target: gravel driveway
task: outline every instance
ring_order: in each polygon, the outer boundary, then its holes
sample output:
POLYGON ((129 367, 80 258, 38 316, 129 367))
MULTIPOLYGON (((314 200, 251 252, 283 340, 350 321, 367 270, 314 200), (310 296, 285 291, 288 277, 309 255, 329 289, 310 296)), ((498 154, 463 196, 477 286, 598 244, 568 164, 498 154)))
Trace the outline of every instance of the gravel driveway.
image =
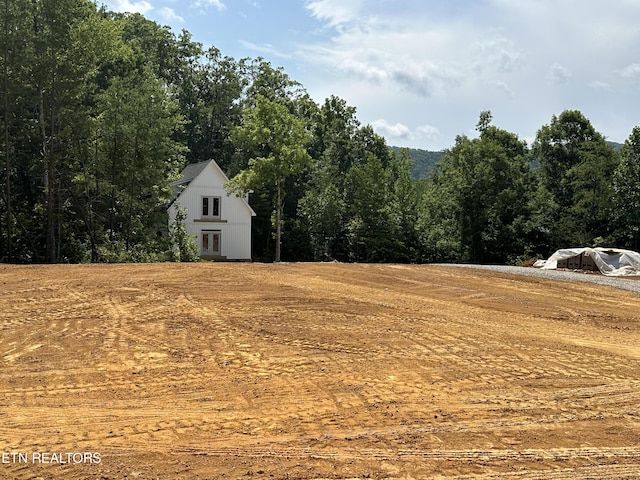
POLYGON ((503 273, 538 277, 555 280, 560 280, 574 282, 584 282, 598 284, 631 291, 640 294, 640 277, 609 277, 599 274, 587 273, 559 270, 545 270, 529 267, 524 267, 489 265, 455 264, 439 264, 445 266, 489 270, 503 273))

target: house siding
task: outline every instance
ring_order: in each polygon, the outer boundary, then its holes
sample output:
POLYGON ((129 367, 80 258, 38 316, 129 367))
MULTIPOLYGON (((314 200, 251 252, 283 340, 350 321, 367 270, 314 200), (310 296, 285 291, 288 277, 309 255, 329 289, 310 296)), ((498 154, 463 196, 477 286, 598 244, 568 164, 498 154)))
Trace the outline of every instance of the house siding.
POLYGON ((198 176, 191 181, 186 189, 181 192, 169 209, 170 223, 175 222, 176 208, 183 208, 186 212, 185 225, 188 233, 197 235, 196 241, 200 250, 201 244, 201 232, 208 230, 219 230, 221 234, 220 258, 228 260, 251 260, 251 219, 253 213, 244 200, 233 195, 228 195, 223 186, 226 179, 212 162, 198 176), (215 220, 202 218, 202 198, 206 197, 220 197, 220 218, 215 220))

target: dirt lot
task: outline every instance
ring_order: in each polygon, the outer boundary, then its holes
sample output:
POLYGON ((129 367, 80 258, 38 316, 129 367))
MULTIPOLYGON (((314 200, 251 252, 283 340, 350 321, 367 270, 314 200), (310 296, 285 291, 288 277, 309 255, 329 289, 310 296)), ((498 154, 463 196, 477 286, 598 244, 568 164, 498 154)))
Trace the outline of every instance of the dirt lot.
POLYGON ((640 295, 598 286, 560 282, 470 269, 427 266, 317 264, 158 264, 152 265, 0 266, 0 478, 84 479, 345 478, 640 478, 640 295))

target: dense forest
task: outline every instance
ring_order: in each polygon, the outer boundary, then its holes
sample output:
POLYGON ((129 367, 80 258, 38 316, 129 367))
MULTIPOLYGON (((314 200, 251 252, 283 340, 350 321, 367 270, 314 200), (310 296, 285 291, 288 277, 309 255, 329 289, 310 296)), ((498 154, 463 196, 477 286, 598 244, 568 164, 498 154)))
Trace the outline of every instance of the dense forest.
POLYGON ((611 146, 580 111, 570 110, 551 116, 549 124, 541 126, 532 146, 492 124, 491 112, 479 112, 476 139, 460 135, 448 150, 412 160, 409 150, 388 148, 383 138, 357 120, 356 109, 335 96, 316 104, 301 85, 263 59, 233 59, 213 47, 205 49, 185 30, 178 34, 141 16, 109 12, 88 0, 2 0, 0 11, 1 101, 0 260, 6 262, 98 262, 179 260, 180 256, 170 248, 176 233, 167 227, 166 207, 171 196, 169 184, 187 164, 214 158, 232 179, 228 188, 240 192, 253 190, 250 201, 255 211, 253 238, 254 260, 397 262, 518 262, 529 257, 546 256, 558 247, 600 245, 640 248, 640 127, 634 128, 621 150, 611 146))

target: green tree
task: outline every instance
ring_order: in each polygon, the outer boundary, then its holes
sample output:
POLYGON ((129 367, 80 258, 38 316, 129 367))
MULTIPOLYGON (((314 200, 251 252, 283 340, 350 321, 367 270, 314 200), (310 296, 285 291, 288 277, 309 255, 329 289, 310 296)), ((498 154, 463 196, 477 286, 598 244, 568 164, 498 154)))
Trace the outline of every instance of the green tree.
POLYGON ((177 208, 175 220, 170 228, 171 242, 177 250, 177 260, 181 262, 194 262, 199 261, 198 247, 195 235, 190 235, 187 231, 185 223, 185 219, 187 218, 185 209, 181 208, 177 208))
POLYGON ((549 191, 557 208, 553 213, 554 225, 552 236, 552 243, 555 248, 571 245, 590 245, 599 237, 607 237, 611 231, 610 216, 612 197, 612 176, 618 161, 615 151, 607 145, 603 136, 597 132, 581 112, 574 110, 566 110, 558 116, 553 116, 549 125, 543 126, 538 132, 532 149, 533 157, 539 164, 542 184, 549 191))
POLYGON ((300 223, 307 232, 314 260, 337 260, 349 260, 349 249, 347 241, 347 223, 349 218, 345 196, 345 176, 353 164, 355 157, 355 140, 359 125, 354 107, 349 107, 344 100, 332 96, 313 112, 310 119, 312 138, 308 149, 313 159, 304 194, 299 203, 298 215, 300 223))
POLYGON ((102 14, 83 24, 82 45, 93 52, 94 68, 85 102, 84 121, 73 127, 78 134, 72 143, 74 149, 69 161, 71 172, 69 191, 72 195, 73 213, 66 223, 79 233, 92 261, 146 261, 167 256, 168 242, 157 234, 166 230, 166 202, 170 194, 169 183, 183 163, 184 148, 179 141, 184 121, 178 110, 174 86, 167 82, 178 77, 177 61, 160 57, 178 52, 172 36, 166 30, 138 15, 127 16, 102 14))
POLYGON ((92 68, 83 76, 82 101, 78 115, 74 116, 69 127, 68 154, 66 159, 67 175, 65 190, 70 197, 71 207, 65 218, 66 229, 73 238, 68 237, 64 244, 83 244, 85 252, 76 259, 68 252, 69 258, 78 261, 84 260, 99 261, 98 250, 105 238, 105 232, 108 227, 105 220, 108 207, 107 195, 108 189, 106 185, 109 168, 104 153, 105 148, 104 143, 107 133, 104 123, 109 114, 106 110, 105 93, 124 71, 124 64, 133 65, 133 50, 125 44, 122 38, 123 24, 102 13, 89 18, 79 26, 74 43, 75 58, 87 57, 87 62, 92 68), (113 65, 120 65, 118 69, 113 69, 113 65))
MULTIPOLYGON (((257 105, 258 99, 262 97, 279 104, 291 115, 302 122, 305 130, 309 130, 309 119, 315 106, 304 90, 301 84, 291 79, 281 67, 275 68, 269 63, 260 57, 256 59, 241 59, 238 63, 239 72, 243 75, 243 89, 241 97, 235 104, 242 108, 243 116, 257 105)), ((251 205, 257 215, 252 223, 253 253, 255 258, 273 259, 275 249, 276 225, 274 200, 277 196, 276 184, 264 185, 251 196, 251 205)), ((298 202, 303 194, 306 173, 305 169, 299 173, 288 176, 283 187, 287 194, 283 197, 281 217, 293 220, 281 223, 281 238, 286 238, 286 242, 279 244, 282 248, 281 257, 292 258, 299 258, 299 254, 307 244, 306 235, 295 218, 298 202)), ((233 133, 230 138, 234 153, 231 163, 227 169, 228 175, 232 177, 249 168, 249 159, 262 156, 257 144, 233 133)))
POLYGON ((300 222, 304 223, 314 260, 319 261, 324 261, 347 258, 346 251, 346 224, 345 219, 347 218, 346 205, 343 195, 334 182, 327 182, 323 187, 317 186, 307 192, 300 201, 298 213, 300 222))
POLYGON ((325 177, 334 177, 339 171, 344 172, 350 168, 354 160, 354 140, 360 124, 356 117, 356 108, 347 105, 346 101, 334 96, 327 98, 321 107, 314 112, 311 121, 311 129, 313 136, 309 150, 312 157, 318 160, 322 170, 317 173, 325 177))
POLYGON ((13 200, 14 194, 12 188, 16 159, 16 145, 20 144, 18 131, 24 131, 20 123, 24 122, 24 116, 20 109, 18 100, 24 93, 22 86, 25 80, 24 73, 24 62, 29 60, 29 52, 25 43, 22 39, 31 34, 32 25, 29 25, 30 2, 26 0, 4 0, 0 9, 2 35, 0 39, 0 53, 2 60, 2 94, 1 107, 3 112, 2 117, 2 142, 1 151, 3 159, 2 165, 3 169, 2 181, 3 185, 0 206, 0 259, 13 260, 15 220, 13 200))
POLYGON ((427 262, 458 262, 466 260, 464 249, 460 232, 459 221, 461 214, 461 210, 455 183, 449 179, 453 177, 457 179, 457 175, 452 174, 442 160, 432 169, 417 207, 418 208, 416 226, 421 247, 420 260, 427 262))
POLYGON ((386 262, 395 260, 402 246, 397 225, 394 221, 394 206, 391 189, 392 181, 389 169, 385 168, 381 159, 372 153, 368 157, 366 162, 360 162, 349 170, 346 177, 346 201, 349 218, 347 225, 347 231, 350 249, 350 261, 386 262))
POLYGON ((231 139, 231 131, 241 123, 242 113, 240 99, 248 81, 244 75, 242 66, 231 57, 223 56, 219 50, 213 47, 202 53, 201 45, 191 41, 189 33, 184 31, 178 40, 178 55, 180 67, 177 71, 175 83, 176 98, 187 123, 186 127, 177 139, 188 148, 186 155, 188 163, 195 163, 207 159, 214 159, 226 171, 232 164, 234 149, 231 139))
POLYGON ((145 68, 150 68, 154 76, 167 84, 175 84, 180 71, 183 67, 181 60, 182 50, 169 26, 162 26, 138 13, 132 14, 119 14, 112 14, 115 21, 121 29, 123 42, 134 53, 131 57, 124 59, 126 61, 113 64, 114 74, 119 75, 126 74, 130 69, 134 68, 140 71, 145 68))
POLYGON ((383 137, 377 134, 370 125, 366 125, 356 130, 354 137, 353 156, 352 163, 364 162, 368 161, 368 157, 372 155, 376 156, 381 161, 384 168, 388 167, 394 156, 383 137))
POLYGON ((178 61, 179 47, 170 31, 137 15, 112 14, 89 0, 12 0, 2 4, 0 11, 0 52, 3 76, 1 109, 2 145, 0 212, 0 258, 16 261, 69 261, 98 260, 111 242, 119 242, 123 249, 152 251, 163 247, 155 233, 162 224, 168 184, 181 159, 182 149, 178 142, 182 120, 176 109, 174 83, 182 70, 191 67, 178 61))
POLYGON ((313 159, 305 191, 298 208, 299 223, 306 229, 314 260, 369 261, 415 261, 418 249, 414 215, 417 196, 414 183, 410 177, 410 162, 406 151, 394 156, 382 137, 376 134, 370 126, 361 127, 354 108, 348 106, 344 100, 331 96, 314 112, 310 120, 312 139, 309 150, 313 159))
POLYGON ((306 96, 306 92, 301 84, 288 76, 282 67, 275 68, 267 61, 259 57, 250 62, 246 61, 241 62, 242 69, 245 70, 248 77, 247 87, 243 99, 245 106, 250 105, 255 105, 259 97, 264 97, 272 101, 276 101, 287 106, 290 113, 295 114, 299 99, 306 96))
POLYGON ((531 180, 526 144, 513 134, 489 124, 490 112, 482 112, 478 126, 479 138, 471 139, 465 136, 457 137, 455 146, 448 150, 433 174, 420 206, 419 224, 422 230, 421 236, 425 246, 427 259, 472 262, 507 262, 524 253, 523 234, 522 230, 526 216, 531 180))
POLYGON ((150 70, 134 71, 127 77, 114 79, 111 85, 98 100, 102 114, 98 120, 100 165, 104 165, 103 192, 106 209, 104 221, 109 242, 113 242, 117 245, 123 244, 126 250, 144 244, 154 237, 156 225, 165 223, 165 204, 170 194, 167 182, 177 174, 178 167, 182 164, 182 147, 172 140, 174 132, 182 127, 182 119, 175 104, 166 94, 164 85, 150 70))
POLYGON ((615 223, 614 239, 629 248, 636 250, 640 249, 640 126, 636 126, 625 143, 620 153, 620 162, 613 175, 613 216, 615 223))
POLYGON ((400 245, 395 254, 395 261, 416 262, 420 260, 420 253, 421 249, 417 226, 418 220, 418 206, 422 192, 423 181, 413 180, 411 174, 414 164, 410 158, 407 149, 401 149, 395 156, 388 167, 390 178, 390 201, 392 218, 400 245))
POLYGON ((61 239, 63 235, 63 211, 66 207, 63 194, 62 176, 65 169, 67 127, 78 110, 82 78, 90 67, 74 56, 74 39, 79 27, 90 15, 95 13, 95 5, 87 0, 44 0, 34 3, 33 42, 35 56, 30 75, 37 99, 35 103, 37 110, 37 128, 43 171, 45 197, 43 203, 46 244, 46 259, 51 262, 56 262, 60 257, 61 239))
POLYGON ((229 181, 228 186, 231 191, 244 194, 250 190, 272 185, 275 186, 272 223, 275 230, 275 262, 281 261, 281 242, 285 193, 285 181, 292 175, 300 173, 308 166, 310 159, 305 147, 310 139, 303 122, 290 113, 286 106, 277 101, 258 95, 255 106, 245 111, 243 124, 234 131, 235 138, 252 152, 258 152, 249 158, 247 169, 241 171, 229 181))

